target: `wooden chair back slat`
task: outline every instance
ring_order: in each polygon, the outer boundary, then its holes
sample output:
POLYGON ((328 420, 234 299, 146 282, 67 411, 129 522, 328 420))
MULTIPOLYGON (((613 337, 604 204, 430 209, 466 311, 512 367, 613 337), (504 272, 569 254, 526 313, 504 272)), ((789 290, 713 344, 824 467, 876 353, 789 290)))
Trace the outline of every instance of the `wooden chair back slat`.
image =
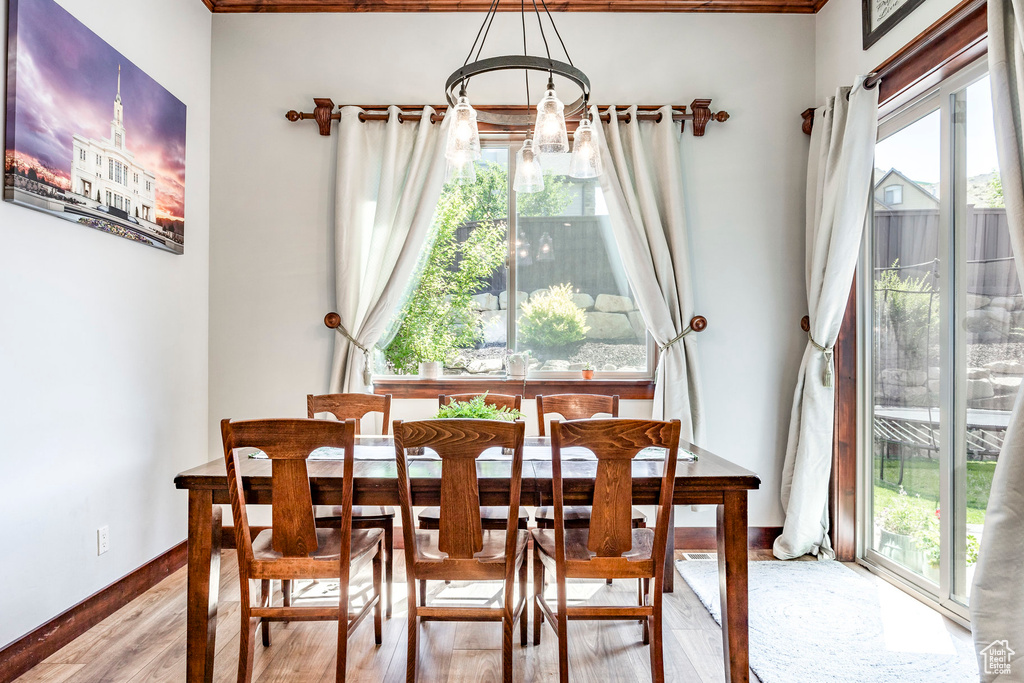
POLYGON ((591 450, 597 458, 597 469, 587 548, 599 558, 620 557, 632 548, 632 461, 639 452, 649 447, 666 448, 666 469, 663 478, 656 533, 663 548, 666 537, 662 526, 667 527, 671 504, 679 439, 680 424, 677 419, 670 422, 618 419, 551 421, 554 484, 556 533, 562 528, 561 448, 582 447, 591 450))
POLYGON ((522 395, 514 395, 495 394, 487 392, 483 394, 477 393, 469 393, 446 395, 438 395, 438 402, 439 408, 456 401, 460 402, 464 402, 472 400, 482 395, 486 404, 502 408, 521 410, 522 395))
POLYGON ((546 436, 546 414, 558 414, 565 420, 588 419, 599 413, 605 413, 614 418, 618 418, 619 410, 619 395, 610 396, 587 394, 559 394, 546 396, 540 395, 536 396, 536 402, 539 426, 539 436, 546 436))
MULTIPOLYGON (((408 547, 413 548, 411 496, 405 452, 407 448, 427 447, 435 451, 441 459, 441 487, 438 548, 453 560, 471 560, 483 547, 483 541, 476 459, 486 450, 497 447, 514 449, 513 462, 513 479, 521 478, 523 441, 525 426, 521 421, 511 422, 468 419, 433 419, 413 422, 394 421, 396 456, 398 460, 399 486, 402 502, 403 523, 408 547)), ((518 509, 519 489, 514 485, 511 505, 518 509)), ((513 529, 516 521, 511 515, 513 529)))
POLYGON ((342 394, 307 395, 307 417, 313 419, 317 413, 330 413, 338 420, 343 421, 353 419, 357 420, 355 433, 360 434, 359 422, 367 413, 374 412, 382 413, 382 434, 387 436, 390 422, 390 413, 392 398, 391 394, 383 395, 352 393, 340 393, 342 394))
MULTIPOLYGON (((354 441, 356 422, 352 420, 343 422, 303 419, 271 419, 236 422, 222 420, 222 434, 229 477, 229 488, 234 518, 248 527, 241 481, 237 468, 235 448, 255 448, 264 452, 271 461, 273 549, 286 557, 307 557, 318 548, 315 522, 306 460, 311 453, 321 447, 344 449, 346 454, 343 486, 350 516, 354 441)), ((251 539, 243 553, 251 559, 251 539)))

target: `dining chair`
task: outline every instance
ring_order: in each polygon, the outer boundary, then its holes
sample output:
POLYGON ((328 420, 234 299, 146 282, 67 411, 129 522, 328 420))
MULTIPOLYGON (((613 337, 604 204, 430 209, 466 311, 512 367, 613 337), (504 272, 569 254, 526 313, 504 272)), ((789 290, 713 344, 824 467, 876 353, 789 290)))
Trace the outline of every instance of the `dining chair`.
POLYGON ((225 419, 221 424, 230 499, 239 558, 241 623, 238 683, 249 683, 252 675, 255 631, 261 623, 265 632, 268 621, 338 621, 336 682, 345 681, 348 637, 372 610, 375 642, 381 644, 382 531, 378 529, 350 529, 353 484, 355 421, 337 422, 303 419, 274 419, 233 422, 225 419), (322 447, 344 449, 342 504, 342 522, 338 528, 318 528, 315 524, 307 462, 310 452, 322 447), (252 539, 245 505, 243 480, 235 458, 238 448, 254 448, 265 452, 271 463, 271 526, 252 539), (300 579, 339 579, 338 606, 273 606, 271 580, 300 579), (350 615, 350 577, 371 563, 374 586, 362 608, 350 615), (253 607, 250 595, 250 580, 260 580, 259 603, 253 607))
MULTIPOLYGON (((509 409, 521 410, 522 395, 512 395, 494 394, 487 392, 482 394, 476 393, 469 393, 449 395, 439 395, 438 400, 439 408, 456 401, 461 402, 472 400, 482 395, 486 404, 509 409)), ((481 511, 483 528, 494 530, 504 529, 506 525, 508 516, 507 508, 500 506, 482 506, 481 511)), ((418 516, 420 528, 438 530, 439 509, 435 507, 427 507, 418 516)), ((519 508, 518 525, 520 529, 527 529, 529 518, 529 512, 524 508, 519 508)))
POLYGON ((521 421, 511 422, 470 419, 435 419, 411 422, 394 421, 394 431, 399 493, 405 548, 406 573, 409 587, 407 681, 416 683, 418 622, 430 620, 453 621, 501 621, 503 630, 502 663, 503 683, 512 682, 512 644, 514 623, 519 620, 521 645, 525 646, 527 641, 526 593, 527 589, 527 545, 529 532, 518 528, 515 520, 509 519, 502 531, 482 527, 477 461, 482 452, 493 447, 511 448, 509 507, 519 507, 521 489, 525 425, 521 421), (406 448, 430 447, 440 458, 440 515, 438 530, 415 529, 413 525, 413 502, 406 448), (421 605, 414 599, 418 583, 426 580, 459 581, 502 581, 504 585, 502 607, 463 607, 426 605, 421 594, 421 605), (519 586, 519 600, 513 600, 517 574, 519 586))
MULTIPOLYGON (((567 420, 589 419, 598 414, 608 414, 613 418, 618 418, 619 400, 618 395, 609 396, 585 394, 561 394, 547 396, 537 395, 536 400, 540 436, 546 436, 545 428, 546 414, 556 414, 567 420)), ((585 528, 589 526, 591 510, 589 506, 567 506, 563 509, 565 528, 585 528)), ((538 528, 554 528, 553 508, 549 505, 537 507, 534 516, 538 528)), ((646 515, 635 507, 632 510, 632 525, 636 528, 646 527, 646 515)))
MULTIPOLYGON (((307 395, 307 417, 313 419, 317 413, 330 413, 338 420, 356 420, 356 434, 360 434, 360 421, 368 412, 382 413, 382 435, 388 435, 392 396, 356 393, 307 395)), ((387 593, 385 616, 389 619, 392 614, 393 588, 394 525, 395 509, 389 506, 352 506, 352 528, 360 529, 379 528, 384 534, 385 560, 385 581, 387 593)), ((316 506, 317 527, 334 527, 340 524, 340 509, 333 506, 316 506)), ((290 582, 285 582, 282 589, 286 605, 290 604, 290 582)))
POLYGON ((679 419, 668 422, 640 420, 598 419, 551 423, 553 496, 555 528, 533 530, 534 614, 533 639, 535 645, 540 643, 542 621, 546 620, 558 637, 559 681, 568 683, 568 620, 641 620, 644 645, 649 643, 652 676, 655 683, 664 683, 662 624, 662 598, 665 552, 671 514, 680 429, 679 419), (591 450, 597 458, 593 508, 588 529, 567 528, 563 521, 562 448, 581 447, 591 450), (631 523, 633 458, 648 446, 666 449, 655 528, 633 528, 631 523), (568 606, 566 594, 567 579, 636 578, 639 586, 638 606, 568 606), (544 596, 546 570, 554 573, 557 590, 557 608, 553 611, 544 596))

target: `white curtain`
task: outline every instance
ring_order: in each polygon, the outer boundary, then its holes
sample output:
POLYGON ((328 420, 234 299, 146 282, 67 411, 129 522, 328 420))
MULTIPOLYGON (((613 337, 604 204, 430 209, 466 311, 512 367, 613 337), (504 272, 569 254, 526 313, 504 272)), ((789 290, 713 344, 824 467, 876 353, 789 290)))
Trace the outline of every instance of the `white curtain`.
POLYGON ((781 487, 781 500, 786 513, 783 533, 774 544, 774 556, 785 560, 812 553, 822 559, 835 558, 828 537, 828 490, 833 446, 834 404, 832 349, 837 340, 859 254, 871 191, 873 158, 877 127, 878 88, 864 89, 864 77, 859 77, 853 87, 840 88, 828 104, 815 111, 808 164, 806 211, 806 280, 810 333, 798 375, 781 487))
MULTIPOLYGON (((653 414, 654 419, 681 419, 683 439, 700 444, 703 440, 704 420, 694 335, 683 335, 694 312, 689 253, 682 184, 681 130, 673 121, 671 107, 664 107, 660 121, 638 121, 635 107, 629 107, 630 123, 619 123, 615 107, 610 108, 610 122, 596 127, 605 168, 599 180, 609 211, 613 233, 642 316, 656 343, 663 348, 657 369, 653 414)), ((592 109, 592 120, 599 121, 597 107, 592 109)))
POLYGON ((362 392, 369 383, 369 359, 364 349, 371 352, 402 302, 410 284, 427 238, 446 173, 444 150, 449 116, 441 123, 430 123, 431 108, 425 108, 419 121, 402 122, 398 108, 390 107, 388 121, 360 122, 358 107, 343 107, 339 127, 335 213, 336 309, 342 318, 340 332, 335 341, 330 391, 362 392))
MULTIPOLYGON (((970 602, 973 637, 979 655, 983 681, 990 682, 1024 681, 1024 502, 1024 417, 1021 413, 1021 394, 1018 395, 992 481, 979 557, 974 576, 970 602), (1016 652, 1008 672, 986 671, 981 652, 994 643, 996 649, 1008 648, 1016 652)), ((1019 0, 990 0, 988 7, 988 56, 996 143, 1010 237, 1019 278, 1024 283, 1024 178, 1022 174, 1024 135, 1020 106, 1024 98, 1024 9, 1019 0)))

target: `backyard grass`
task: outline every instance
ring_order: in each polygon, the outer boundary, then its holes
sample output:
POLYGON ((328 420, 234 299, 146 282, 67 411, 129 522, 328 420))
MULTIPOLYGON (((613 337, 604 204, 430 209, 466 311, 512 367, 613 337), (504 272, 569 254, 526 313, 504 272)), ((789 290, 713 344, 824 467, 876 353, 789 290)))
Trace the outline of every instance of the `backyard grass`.
MULTIPOLYGON (((903 487, 918 505, 932 513, 938 507, 939 477, 939 464, 937 459, 909 458, 905 461, 903 487)), ((978 462, 970 460, 967 464, 967 483, 966 496, 968 524, 984 524, 989 493, 996 463, 992 461, 978 462)), ((884 481, 877 477, 880 467, 880 458, 876 457, 874 461, 875 483, 874 501, 875 511, 889 506, 899 493, 899 460, 887 460, 884 481)))

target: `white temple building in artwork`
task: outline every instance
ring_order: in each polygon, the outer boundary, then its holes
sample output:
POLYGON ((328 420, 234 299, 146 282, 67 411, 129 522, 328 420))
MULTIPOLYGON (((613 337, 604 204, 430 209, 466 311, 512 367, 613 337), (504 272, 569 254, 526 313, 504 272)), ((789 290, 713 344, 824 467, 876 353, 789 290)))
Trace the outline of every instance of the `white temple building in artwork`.
POLYGON ((77 134, 73 136, 73 156, 71 170, 71 191, 132 217, 155 223, 154 201, 156 186, 155 174, 143 168, 136 163, 134 155, 127 147, 127 138, 123 120, 123 108, 120 90, 120 65, 118 69, 117 92, 114 102, 114 117, 111 122, 110 137, 104 140, 93 140, 77 134))

